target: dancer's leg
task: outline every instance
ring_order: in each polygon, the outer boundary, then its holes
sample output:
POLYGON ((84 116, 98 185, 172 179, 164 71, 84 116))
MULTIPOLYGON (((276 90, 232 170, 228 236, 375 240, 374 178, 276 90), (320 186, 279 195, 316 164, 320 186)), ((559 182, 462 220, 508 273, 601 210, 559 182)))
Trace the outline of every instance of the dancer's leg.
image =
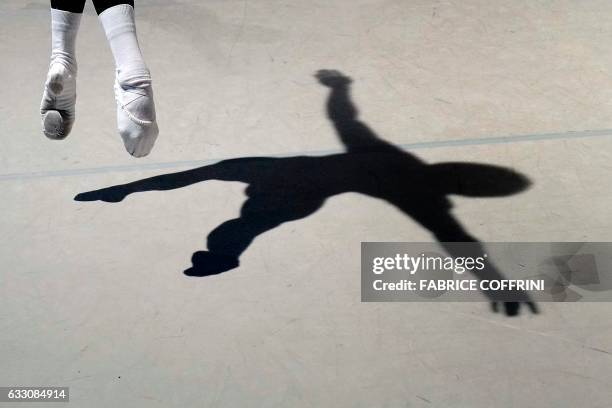
POLYGON ((119 132, 129 153, 137 157, 146 156, 152 148, 158 134, 150 73, 144 61, 138 42, 135 23, 133 5, 128 1, 95 0, 94 5, 100 13, 99 17, 104 29, 116 63, 116 73, 115 92, 117 103, 117 116, 119 132))
POLYGON ((71 12, 74 13, 79 13, 79 14, 83 12, 86 0, 51 0, 51 8, 53 9, 71 12))
POLYGON ((134 1, 132 0, 93 0, 94 6, 98 15, 105 11, 106 9, 119 5, 125 4, 134 7, 134 1))
POLYGON ((46 81, 41 106, 41 111, 44 135, 52 139, 63 139, 69 134, 75 119, 76 85, 77 66, 75 49, 78 30, 85 0, 51 0, 52 44, 51 62, 46 81))

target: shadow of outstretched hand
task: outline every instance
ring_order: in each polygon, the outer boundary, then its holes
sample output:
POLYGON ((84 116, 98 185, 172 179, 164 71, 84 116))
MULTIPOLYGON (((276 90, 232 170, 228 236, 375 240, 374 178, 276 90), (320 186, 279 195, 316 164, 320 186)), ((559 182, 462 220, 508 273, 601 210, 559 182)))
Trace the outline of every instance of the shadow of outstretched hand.
POLYGON ((316 72, 315 76, 322 85, 332 88, 346 86, 350 85, 352 83, 352 79, 339 71, 335 70, 322 69, 316 72))
POLYGON ((492 311, 495 313, 499 313, 501 308, 504 314, 509 317, 514 317, 520 315, 522 309, 525 308, 533 314, 539 314, 539 310, 535 302, 529 301, 523 302, 492 302, 491 305, 492 311))

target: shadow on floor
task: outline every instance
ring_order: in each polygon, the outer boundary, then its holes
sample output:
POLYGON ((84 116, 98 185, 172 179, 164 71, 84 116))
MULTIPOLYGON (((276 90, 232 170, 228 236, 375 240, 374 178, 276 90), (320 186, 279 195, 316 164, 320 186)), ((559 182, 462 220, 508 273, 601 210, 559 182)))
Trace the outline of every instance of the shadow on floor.
MULTIPOLYGON (((506 196, 524 191, 531 184, 526 177, 510 169, 496 166, 467 163, 442 163, 430 165, 411 154, 381 139, 365 124, 358 120, 358 113, 350 98, 350 79, 338 71, 322 70, 316 76, 320 83, 330 89, 327 105, 327 112, 347 152, 319 157, 303 156, 281 158, 255 157, 232 159, 186 171, 163 175, 80 194, 74 198, 78 201, 94 201, 119 202, 131 193, 158 190, 171 190, 208 180, 240 181, 249 184, 245 192, 248 197, 241 210, 240 217, 222 223, 208 235, 207 250, 194 253, 192 257, 192 267, 184 272, 190 276, 209 276, 239 267, 239 258, 257 236, 286 222, 304 218, 316 212, 328 198, 347 192, 356 192, 384 200, 393 205, 426 228, 441 242, 475 242, 475 250, 481 249, 477 242, 451 214, 451 205, 446 195, 454 194, 476 197, 506 196)), ((501 279, 502 275, 491 265, 486 271, 476 275, 480 279, 501 279)), ((507 315, 518 315, 520 304, 508 302, 503 304, 507 315)), ((526 295, 522 299, 534 313, 535 306, 526 295)), ((453 256, 453 248, 446 246, 447 251, 453 256)))

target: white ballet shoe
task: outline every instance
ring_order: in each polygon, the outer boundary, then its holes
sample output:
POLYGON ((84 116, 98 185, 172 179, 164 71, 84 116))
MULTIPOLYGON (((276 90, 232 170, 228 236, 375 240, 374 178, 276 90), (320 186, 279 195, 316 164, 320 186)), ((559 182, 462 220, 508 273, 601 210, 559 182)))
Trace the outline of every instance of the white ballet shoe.
POLYGON ((56 62, 51 64, 47 77, 41 103, 41 110, 43 133, 49 138, 55 140, 61 140, 67 137, 71 130, 75 120, 76 88, 76 69, 71 69, 62 63, 56 62))
POLYGON ((159 131, 156 121, 155 107, 153 97, 153 91, 151 85, 143 87, 135 87, 124 85, 120 85, 119 81, 115 81, 115 95, 117 103, 117 123, 119 132, 124 142, 126 150, 134 157, 143 157, 149 154, 153 147, 157 138, 159 131))

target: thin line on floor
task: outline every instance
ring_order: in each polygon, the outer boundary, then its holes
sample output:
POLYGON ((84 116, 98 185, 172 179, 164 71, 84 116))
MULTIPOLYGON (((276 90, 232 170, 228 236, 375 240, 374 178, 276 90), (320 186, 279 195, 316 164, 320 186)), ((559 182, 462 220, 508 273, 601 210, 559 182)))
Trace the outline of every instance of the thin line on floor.
MULTIPOLYGON (((413 150, 449 147, 458 147, 503 144, 526 142, 575 139, 612 136, 612 129, 601 129, 599 130, 571 131, 556 133, 534 134, 491 137, 453 140, 421 142, 415 143, 397 144, 396 146, 408 151, 413 150)), ((115 172, 122 172, 152 170, 158 170, 174 168, 202 166, 218 162, 225 159, 210 159, 206 160, 196 160, 119 165, 88 168, 16 173, 0 174, 0 181, 9 181, 58 177, 99 174, 115 172)), ((264 156, 278 158, 307 155, 312 156, 319 156, 342 153, 342 148, 325 150, 301 152, 294 152, 268 155, 264 156)))

